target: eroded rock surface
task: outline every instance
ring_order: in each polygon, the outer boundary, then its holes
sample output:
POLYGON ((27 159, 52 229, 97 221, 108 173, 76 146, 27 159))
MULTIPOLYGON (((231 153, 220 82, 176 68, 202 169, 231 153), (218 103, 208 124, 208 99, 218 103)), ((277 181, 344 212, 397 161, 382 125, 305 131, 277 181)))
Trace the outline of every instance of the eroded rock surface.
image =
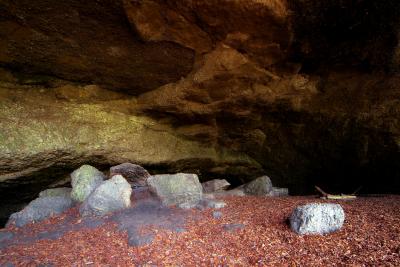
POLYGON ((394 0, 379 2, 368 0, 357 3, 338 1, 323 3, 317 0, 185 1, 138 0, 96 1, 6 1, 0 4, 0 130, 0 195, 5 208, 29 201, 41 191, 86 162, 105 169, 124 162, 134 162, 155 173, 197 172, 202 182, 217 178, 226 178, 234 187, 267 173, 276 187, 289 188, 291 194, 311 193, 315 184, 339 193, 350 193, 362 184, 365 192, 398 192, 400 178, 400 146, 399 35, 399 20, 400 2, 394 0), (382 183, 376 184, 376 177, 381 177, 382 183))
POLYGON ((121 1, 108 0, 99 2, 94 0, 82 2, 78 0, 72 0, 51 2, 43 0, 33 2, 24 0, 12 1, 6 0, 0 4, 1 16, 0 33, 2 37, 0 41, 0 63, 8 66, 12 69, 20 69, 28 73, 38 73, 81 82, 101 84, 114 89, 128 91, 132 94, 137 94, 177 80, 186 75, 191 70, 194 59, 194 52, 182 46, 168 42, 160 42, 148 44, 141 42, 135 35, 126 20, 124 9, 121 1))

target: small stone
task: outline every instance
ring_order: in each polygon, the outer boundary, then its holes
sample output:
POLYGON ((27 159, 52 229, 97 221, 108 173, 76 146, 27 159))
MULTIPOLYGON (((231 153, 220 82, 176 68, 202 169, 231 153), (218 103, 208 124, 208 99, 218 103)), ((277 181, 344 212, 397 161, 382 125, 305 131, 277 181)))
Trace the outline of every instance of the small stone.
POLYGON ((111 212, 123 209, 129 207, 131 202, 130 197, 131 197, 132 189, 129 183, 120 175, 116 175, 100 184, 84 202, 80 208, 80 213, 83 217, 92 215, 97 216, 101 216, 111 212))
POLYGON ((70 197, 72 189, 73 188, 61 187, 59 188, 53 188, 44 190, 39 193, 39 197, 50 197, 59 196, 66 197, 70 197))
POLYGON ((222 216, 222 212, 218 211, 213 211, 212 215, 214 219, 220 219, 222 216))
POLYGON ((292 230, 299 234, 325 234, 334 232, 338 230, 343 226, 345 215, 343 208, 339 204, 323 203, 312 203, 306 205, 298 206, 293 212, 290 218, 290 223, 292 230))
POLYGON ((218 191, 222 191, 226 189, 227 189, 230 185, 231 184, 224 179, 215 179, 202 183, 203 191, 205 193, 212 193, 218 191))
POLYGON ((145 170, 142 166, 130 163, 122 163, 122 164, 115 166, 111 167, 110 170, 110 176, 121 175, 134 187, 139 187, 146 186, 147 184, 147 179, 151 176, 146 169, 145 170))
POLYGON ((104 174, 95 168, 89 165, 83 165, 78 169, 71 173, 71 182, 72 186, 71 197, 74 201, 79 202, 83 202, 94 190, 98 186, 102 183, 105 178, 104 174))
POLYGON ((243 224, 224 224, 223 227, 224 230, 229 231, 239 230, 244 229, 245 225, 243 224))

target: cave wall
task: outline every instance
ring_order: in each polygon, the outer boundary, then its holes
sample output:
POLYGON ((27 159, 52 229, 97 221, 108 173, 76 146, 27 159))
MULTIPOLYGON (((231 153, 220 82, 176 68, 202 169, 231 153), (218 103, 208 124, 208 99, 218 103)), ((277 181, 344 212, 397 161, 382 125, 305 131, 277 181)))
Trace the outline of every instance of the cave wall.
POLYGON ((29 201, 42 189, 65 182, 71 169, 88 162, 106 170, 111 165, 127 161, 142 164, 154 173, 184 171, 199 173, 202 180, 220 177, 238 185, 264 173, 268 174, 275 185, 288 187, 293 194, 312 193, 315 183, 330 191, 348 193, 360 186, 364 193, 400 193, 400 145, 399 32, 400 4, 396 1, 328 1, 304 0, 172 1, 152 0, 50 1, 2 0, 0 7, 0 194, 6 215, 23 201, 29 201))

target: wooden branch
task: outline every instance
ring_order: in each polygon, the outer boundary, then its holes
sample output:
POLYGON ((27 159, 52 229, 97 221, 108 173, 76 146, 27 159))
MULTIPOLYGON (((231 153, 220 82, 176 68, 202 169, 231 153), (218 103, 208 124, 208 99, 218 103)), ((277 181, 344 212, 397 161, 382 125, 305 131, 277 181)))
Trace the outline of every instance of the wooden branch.
POLYGON ((322 198, 336 200, 353 199, 357 198, 356 197, 355 195, 345 195, 347 194, 335 195, 329 194, 322 190, 320 187, 316 186, 315 187, 317 191, 318 191, 322 194, 322 198))
POLYGON ((316 186, 315 187, 317 191, 319 191, 322 195, 323 196, 325 197, 329 195, 330 194, 328 194, 321 189, 320 187, 316 186))

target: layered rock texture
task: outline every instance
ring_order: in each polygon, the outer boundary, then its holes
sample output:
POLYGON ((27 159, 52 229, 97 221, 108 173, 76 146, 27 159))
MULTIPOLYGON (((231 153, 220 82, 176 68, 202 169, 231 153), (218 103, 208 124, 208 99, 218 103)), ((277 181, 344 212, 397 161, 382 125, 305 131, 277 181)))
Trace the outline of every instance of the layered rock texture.
POLYGON ((45 188, 68 182, 67 173, 86 162, 102 169, 125 162, 140 164, 153 173, 166 172, 197 172, 201 181, 217 178, 227 179, 234 187, 266 173, 276 186, 289 187, 290 193, 310 193, 315 183, 325 187, 327 191, 349 193, 362 184, 364 192, 400 192, 400 116, 399 33, 400 3, 396 1, 347 1, 285 0, 185 1, 154 0, 50 1, 3 0, 0 4, 0 184, 1 210, 8 214, 24 201, 28 202, 45 188))

